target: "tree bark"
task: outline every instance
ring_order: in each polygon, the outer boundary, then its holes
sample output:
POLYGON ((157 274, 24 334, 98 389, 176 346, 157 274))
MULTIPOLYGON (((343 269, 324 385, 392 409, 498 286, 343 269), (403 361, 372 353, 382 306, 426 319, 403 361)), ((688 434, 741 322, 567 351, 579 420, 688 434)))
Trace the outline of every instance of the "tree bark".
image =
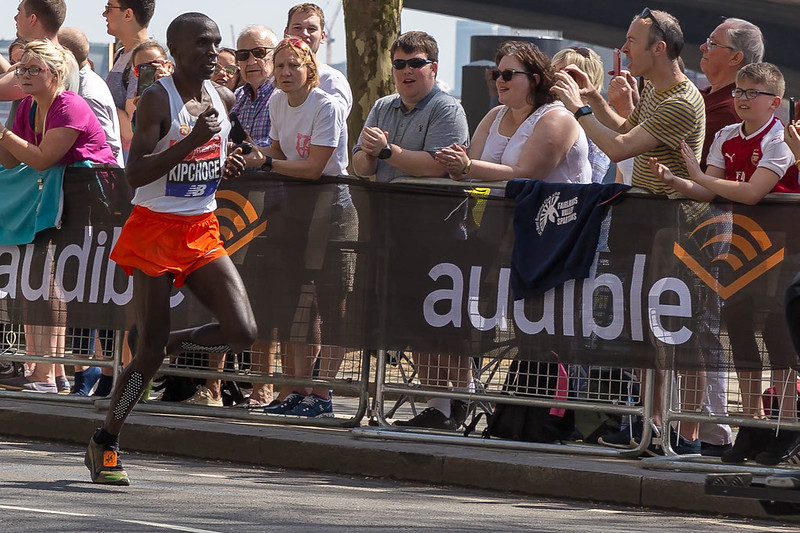
POLYGON ((400 16, 403 0, 343 0, 345 24, 347 67, 347 75, 353 94, 353 106, 348 121, 348 129, 349 143, 351 147, 357 141, 371 107, 377 99, 395 92, 390 60, 390 48, 400 33, 400 16))

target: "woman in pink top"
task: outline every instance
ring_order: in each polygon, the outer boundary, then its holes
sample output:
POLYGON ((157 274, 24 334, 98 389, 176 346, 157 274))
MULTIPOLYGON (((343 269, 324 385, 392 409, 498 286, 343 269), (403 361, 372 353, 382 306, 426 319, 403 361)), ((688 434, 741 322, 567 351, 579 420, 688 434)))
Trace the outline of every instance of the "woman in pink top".
MULTIPOLYGON (((105 134, 97 118, 83 98, 73 92, 64 90, 70 59, 67 52, 48 41, 37 40, 25 44, 15 74, 22 89, 27 95, 20 103, 11 131, 4 126, 0 132, 0 164, 7 169, 15 168, 22 163, 38 171, 44 171, 56 165, 69 165, 80 162, 90 162, 94 164, 117 166, 116 160, 106 141, 105 134)), ((39 356, 64 356, 67 330, 64 325, 65 305, 58 297, 60 290, 51 279, 51 293, 45 301, 52 319, 48 325, 25 325, 27 354, 39 356)), ((37 363, 30 377, 21 376, 2 381, 0 388, 56 392, 62 387, 56 387, 56 375, 68 387, 62 365, 37 363)), ((33 269, 39 269, 45 254, 40 254, 34 261, 33 269)))
POLYGON ((116 161, 108 145, 100 123, 83 98, 73 92, 63 90, 69 63, 66 56, 69 52, 48 41, 31 41, 25 45, 22 57, 15 74, 23 91, 29 95, 21 102, 11 131, 5 128, 0 133, 0 164, 7 168, 15 167, 22 162, 37 170, 45 170, 56 164, 68 165, 83 161, 116 166, 116 161))

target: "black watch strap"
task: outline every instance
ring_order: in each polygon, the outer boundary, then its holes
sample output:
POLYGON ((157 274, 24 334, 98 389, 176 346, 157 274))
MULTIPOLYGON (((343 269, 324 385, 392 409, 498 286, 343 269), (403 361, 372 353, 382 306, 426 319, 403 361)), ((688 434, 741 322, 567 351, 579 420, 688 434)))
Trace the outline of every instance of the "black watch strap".
POLYGON ((593 112, 590 106, 586 105, 579 108, 574 114, 574 115, 576 119, 577 120, 586 115, 589 115, 593 113, 593 112))
POLYGON ((392 151, 391 147, 388 143, 384 148, 381 149, 378 155, 378 159, 384 160, 390 158, 392 155, 392 151))
POLYGON ((272 170, 273 158, 269 156, 264 156, 266 157, 266 161, 260 166, 261 170, 267 172, 271 172, 272 170))

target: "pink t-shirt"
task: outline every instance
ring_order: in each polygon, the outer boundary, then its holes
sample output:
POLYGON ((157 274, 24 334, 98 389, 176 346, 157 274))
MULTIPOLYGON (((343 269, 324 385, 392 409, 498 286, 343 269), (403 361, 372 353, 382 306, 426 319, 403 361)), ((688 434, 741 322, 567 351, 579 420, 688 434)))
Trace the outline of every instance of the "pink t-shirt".
MULTIPOLYGON (((91 161, 95 163, 117 166, 117 162, 110 148, 107 143, 105 134, 96 116, 82 97, 71 91, 64 91, 55 98, 47 114, 45 125, 46 130, 61 127, 67 127, 79 132, 78 137, 73 145, 57 164, 67 165, 81 161, 91 161)), ((20 103, 12 128, 13 132, 30 143, 38 146, 41 142, 42 135, 36 135, 31 114, 31 109, 33 102, 33 96, 27 96, 20 103)))

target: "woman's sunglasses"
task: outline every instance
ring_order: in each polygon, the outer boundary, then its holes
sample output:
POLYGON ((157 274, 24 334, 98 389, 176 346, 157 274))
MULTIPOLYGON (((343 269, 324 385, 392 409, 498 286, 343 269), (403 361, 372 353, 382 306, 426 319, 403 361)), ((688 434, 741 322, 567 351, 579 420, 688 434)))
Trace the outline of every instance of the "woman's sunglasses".
POLYGON ((149 62, 139 64, 134 66, 133 69, 134 74, 137 78, 140 74, 140 68, 144 65, 150 65, 156 68, 162 67, 168 63, 168 60, 156 59, 149 62))
POLYGON ((530 76, 534 74, 526 71, 519 71, 512 69, 508 69, 501 71, 497 69, 491 70, 492 79, 495 81, 502 77, 503 80, 507 82, 511 80, 515 74, 524 74, 530 76))
POLYGON ((229 77, 234 75, 238 72, 239 68, 235 65, 230 65, 224 66, 217 64, 214 68, 214 73, 217 74, 223 72, 229 77))

